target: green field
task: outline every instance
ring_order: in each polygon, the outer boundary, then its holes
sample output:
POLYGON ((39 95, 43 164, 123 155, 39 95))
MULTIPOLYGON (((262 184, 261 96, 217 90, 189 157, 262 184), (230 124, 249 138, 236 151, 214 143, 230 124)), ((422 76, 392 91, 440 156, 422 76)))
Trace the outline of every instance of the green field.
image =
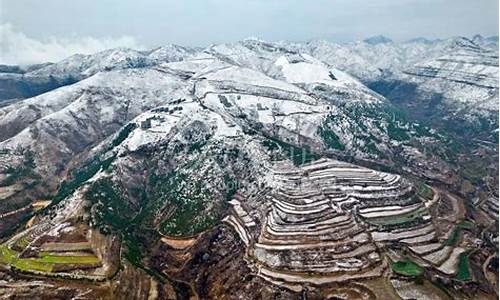
POLYGON ((37 259, 39 261, 43 263, 60 264, 96 264, 100 262, 100 261, 97 257, 92 255, 86 256, 66 256, 52 255, 48 254, 50 255, 44 255, 37 259))
POLYGON ((8 247, 4 245, 0 245, 0 262, 1 262, 5 264, 10 264, 15 258, 17 254, 17 252, 8 248, 8 247))
POLYGON ((471 280, 471 275, 468 262, 469 255, 468 251, 460 254, 458 267, 458 271, 455 277, 455 279, 459 280, 460 281, 467 281, 471 280))
POLYGON ((54 265, 50 263, 42 262, 37 258, 24 258, 22 259, 16 259, 10 264, 14 267, 21 270, 26 271, 36 271, 47 272, 51 272, 54 265))
POLYGON ((59 264, 97 264, 101 261, 97 257, 92 255, 86 256, 63 256, 55 255, 45 252, 40 252, 41 256, 36 258, 18 258, 17 256, 19 253, 9 248, 5 245, 0 245, 0 262, 7 265, 11 265, 11 266, 24 271, 33 271, 52 272, 54 265, 59 264))
POLYGON ((392 269, 395 273, 407 276, 418 276, 422 274, 423 272, 423 268, 408 258, 403 259, 405 260, 396 261, 398 262, 393 262, 391 265, 392 269))

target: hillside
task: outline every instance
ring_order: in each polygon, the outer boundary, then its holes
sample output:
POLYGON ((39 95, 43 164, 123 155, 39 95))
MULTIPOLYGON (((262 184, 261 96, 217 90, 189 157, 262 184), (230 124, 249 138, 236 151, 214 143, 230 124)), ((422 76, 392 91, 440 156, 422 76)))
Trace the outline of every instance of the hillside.
POLYGON ((157 298, 166 299, 273 298, 296 299, 304 295, 311 298, 407 299, 413 295, 435 299, 472 296, 489 299, 496 286, 488 279, 495 270, 489 263, 498 252, 498 233, 492 225, 498 223, 498 164, 490 164, 498 155, 494 141, 483 141, 483 146, 464 147, 465 135, 460 137, 425 121, 418 110, 407 110, 428 93, 443 93, 439 116, 461 112, 464 118, 496 121, 490 116, 499 109, 492 103, 498 96, 497 53, 466 39, 432 42, 421 40, 398 44, 381 36, 351 45, 333 45, 323 42, 303 43, 269 42, 253 39, 196 49, 170 45, 149 51, 114 49, 87 56, 79 55, 32 70, 8 69, 15 76, 72 80, 26 99, 16 99, 0 108, 0 235, 1 297, 15 296, 56 298, 71 294, 71 298, 157 298), (399 97, 407 85, 414 85, 417 96, 403 106, 395 102, 399 97), (474 159, 456 163, 472 151, 489 159, 474 159), (375 64, 372 51, 389 53, 375 64), (383 87, 385 97, 369 88, 383 87))

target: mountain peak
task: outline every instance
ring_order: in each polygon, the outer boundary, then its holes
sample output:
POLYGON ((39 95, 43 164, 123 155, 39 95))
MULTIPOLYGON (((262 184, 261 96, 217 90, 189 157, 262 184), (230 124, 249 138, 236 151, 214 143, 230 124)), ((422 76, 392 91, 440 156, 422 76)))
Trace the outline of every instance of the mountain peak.
POLYGON ((246 42, 250 41, 257 42, 265 42, 265 40, 259 37, 255 36, 250 36, 245 38, 241 41, 246 42))
POLYGON ((493 36, 491 36, 487 38, 486 39, 490 41, 494 42, 498 44, 499 38, 499 36, 497 35, 493 36))
POLYGON ((373 45, 387 43, 392 43, 392 40, 389 38, 385 36, 381 35, 376 35, 378 36, 373 36, 363 40, 366 43, 373 45))
POLYGON ((480 50, 480 46, 474 41, 468 38, 464 37, 458 37, 451 39, 451 46, 452 48, 461 49, 466 49, 476 51, 480 50))
POLYGON ((407 43, 417 43, 430 44, 434 42, 436 40, 431 40, 427 38, 423 37, 417 37, 408 40, 404 42, 407 43))
POLYGON ((472 39, 473 40, 481 40, 485 38, 480 34, 477 34, 473 36, 472 39))

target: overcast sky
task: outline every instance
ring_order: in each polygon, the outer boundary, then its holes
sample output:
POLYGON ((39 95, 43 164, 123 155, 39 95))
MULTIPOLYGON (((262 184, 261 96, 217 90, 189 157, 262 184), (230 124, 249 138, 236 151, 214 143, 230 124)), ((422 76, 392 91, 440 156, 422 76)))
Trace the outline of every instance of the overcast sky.
MULTIPOLYGON (((190 46, 233 41, 253 36, 269 40, 283 40, 304 41, 314 39, 324 39, 332 41, 352 41, 379 34, 385 35, 395 40, 403 40, 420 36, 432 38, 441 38, 460 35, 471 36, 477 33, 487 36, 498 34, 498 0, 246 0, 144 0, 138 1, 114 0, 0 0, 0 50, 5 62, 6 51, 12 51, 13 45, 35 47, 39 52, 49 47, 42 56, 54 51, 59 55, 65 51, 91 52, 97 49, 120 45, 139 48, 151 48, 162 44, 173 43, 190 46)), ((22 54, 13 54, 18 61, 22 54)))

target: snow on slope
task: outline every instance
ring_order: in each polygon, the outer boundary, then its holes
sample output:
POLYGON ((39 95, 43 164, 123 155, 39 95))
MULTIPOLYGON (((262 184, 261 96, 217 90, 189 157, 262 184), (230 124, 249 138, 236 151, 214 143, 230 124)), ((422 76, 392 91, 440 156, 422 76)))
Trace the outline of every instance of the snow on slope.
POLYGON ((195 49, 184 47, 172 44, 168 44, 170 45, 165 45, 153 50, 148 54, 148 58, 152 60, 156 63, 180 61, 196 53, 195 49))
POLYGON ((189 86, 180 78, 151 69, 128 69, 99 73, 87 79, 66 87, 17 103, 14 108, 7 106, 4 110, 6 114, 0 120, 0 130, 6 139, 0 142, 0 148, 13 151, 19 148, 28 149, 35 153, 35 159, 38 170, 41 174, 55 175, 58 169, 63 166, 77 154, 86 150, 102 140, 115 133, 130 120, 145 111, 177 99, 189 93, 189 86))
POLYGON ((85 132, 89 138, 83 140, 89 145, 100 135, 107 135, 111 132, 108 124, 121 124, 136 116, 135 123, 140 125, 144 122, 151 124, 151 130, 143 130, 142 134, 133 132, 129 150, 167 139, 171 130, 188 121, 198 120, 212 128, 215 137, 228 137, 241 135, 244 129, 260 123, 264 130, 288 139, 295 135, 314 140, 317 146, 323 145, 317 131, 329 114, 341 114, 343 120, 352 127, 355 122, 332 104, 328 98, 336 95, 348 99, 349 93, 355 93, 357 102, 368 104, 375 99, 361 83, 340 71, 329 68, 310 56, 305 56, 300 64, 289 64, 291 72, 304 72, 309 75, 302 78, 305 83, 276 79, 256 70, 232 64, 216 55, 200 53, 178 62, 165 63, 149 68, 101 72, 77 83, 24 101, 0 110, 5 116, 0 122, 2 128, 12 128, 20 113, 31 118, 22 123, 18 131, 11 133, 12 137, 2 143, 3 147, 11 148, 18 144, 35 148, 39 137, 46 134, 62 149, 70 153, 76 151, 76 147, 69 147, 66 141, 57 141, 57 135, 47 133, 49 127, 64 126, 68 131, 85 132), (350 92, 340 93, 333 89, 328 91, 329 97, 307 90, 309 84, 318 82, 340 87, 350 92), (32 138, 34 128, 43 134, 36 138, 32 138), (81 128, 82 121, 90 124, 86 130, 81 128))
POLYGON ((436 93, 441 94, 450 107, 457 109, 467 109, 466 114, 483 114, 489 111, 498 111, 498 82, 499 78, 498 71, 498 52, 482 48, 471 41, 466 39, 458 39, 453 46, 454 51, 438 57, 434 59, 424 61, 404 70, 402 79, 418 84, 418 89, 425 93, 436 93))
MULTIPOLYGON (((281 42, 281 46, 300 53, 307 53, 324 63, 339 69, 367 83, 389 82, 416 85, 416 95, 412 95, 417 99, 430 97, 434 94, 444 97, 444 109, 472 119, 480 115, 486 115, 493 111, 498 111, 498 48, 493 41, 476 35, 472 40, 467 38, 459 37, 433 41, 418 39, 402 43, 389 42, 372 44, 364 41, 344 44, 336 44, 323 41, 315 41, 304 44, 281 42)), ((411 105, 419 105, 417 102, 411 105)))
POLYGON ((293 63, 289 62, 286 56, 282 56, 277 59, 275 63, 281 70, 282 74, 286 80, 291 83, 306 83, 315 82, 336 85, 338 82, 348 80, 354 80, 342 72, 335 70, 329 70, 319 62, 315 64, 308 61, 313 58, 305 55, 301 55, 307 60, 293 63))
POLYGON ((316 93, 324 91, 323 96, 328 95, 344 95, 344 98, 332 97, 332 101, 339 102, 355 102, 360 99, 364 102, 368 101, 367 93, 372 95, 370 102, 378 102, 382 99, 367 88, 357 80, 343 72, 327 64, 308 54, 308 50, 300 45, 282 42, 276 43, 270 43, 259 40, 252 39, 248 39, 241 42, 212 46, 204 51, 214 56, 231 64, 254 69, 276 79, 299 85, 310 93, 316 93))
POLYGON ((434 44, 420 43, 386 43, 372 44, 364 42, 357 42, 345 44, 335 44, 325 41, 313 41, 303 46, 311 55, 320 60, 354 76, 363 81, 372 81, 392 73, 397 73, 406 67, 425 59, 437 55, 443 51, 446 45, 439 43, 434 44))
POLYGON ((100 72, 118 69, 139 68, 153 66, 164 62, 179 61, 194 53, 193 49, 183 47, 175 45, 167 45, 147 52, 124 48, 119 48, 111 49, 89 55, 76 54, 62 61, 36 70, 25 75, 30 76, 45 76, 49 75, 57 77, 66 77, 71 76, 77 79, 85 78, 100 72))
MULTIPOLYGON (((138 113, 145 107, 159 103, 163 99, 170 99, 172 95, 168 94, 173 90, 180 88, 181 82, 179 79, 172 80, 172 77, 152 69, 130 69, 96 74, 96 75, 72 85, 60 88, 55 90, 5 107, 0 109, 0 131, 4 132, 0 137, 6 137, 5 133, 10 132, 14 129, 18 128, 17 123, 22 123, 23 126, 27 126, 37 120, 70 106, 73 102, 78 101, 82 102, 94 95, 114 97, 119 97, 124 104, 129 102, 133 105, 128 108, 129 113, 138 113)), ((103 109, 106 108, 107 102, 95 103, 90 102, 81 105, 94 105, 103 109)))
MULTIPOLYGON (((357 80, 313 56, 301 52, 308 45, 270 43, 254 40, 248 40, 237 43, 213 46, 195 53, 190 50, 180 49, 182 61, 164 62, 142 67, 131 67, 128 62, 139 61, 142 56, 163 57, 176 49, 165 48, 146 53, 132 52, 120 49, 94 55, 89 60, 102 56, 97 62, 79 64, 74 57, 63 62, 55 70, 76 70, 83 74, 97 73, 77 83, 0 109, 1 147, 12 149, 19 145, 32 149, 45 160, 40 165, 44 166, 61 157, 67 159, 105 139, 136 117, 135 124, 151 126, 151 130, 143 130, 143 135, 131 134, 130 149, 139 149, 142 145, 160 143, 181 126, 195 120, 211 129, 214 137, 225 138, 239 136, 252 131, 300 146, 305 140, 311 148, 348 153, 353 156, 373 159, 392 155, 390 148, 401 143, 415 132, 410 125, 403 122, 389 124, 392 120, 384 107, 387 103, 383 97, 374 93, 357 80), (394 126, 406 132, 403 136, 394 137, 394 126), (128 67, 123 70, 108 70, 109 64, 115 64, 118 69, 128 67), (138 59, 128 61, 129 55, 138 59)), ((45 172, 51 174, 55 168, 50 166, 45 172)), ((170 58, 177 60, 181 58, 174 55, 170 58)))

